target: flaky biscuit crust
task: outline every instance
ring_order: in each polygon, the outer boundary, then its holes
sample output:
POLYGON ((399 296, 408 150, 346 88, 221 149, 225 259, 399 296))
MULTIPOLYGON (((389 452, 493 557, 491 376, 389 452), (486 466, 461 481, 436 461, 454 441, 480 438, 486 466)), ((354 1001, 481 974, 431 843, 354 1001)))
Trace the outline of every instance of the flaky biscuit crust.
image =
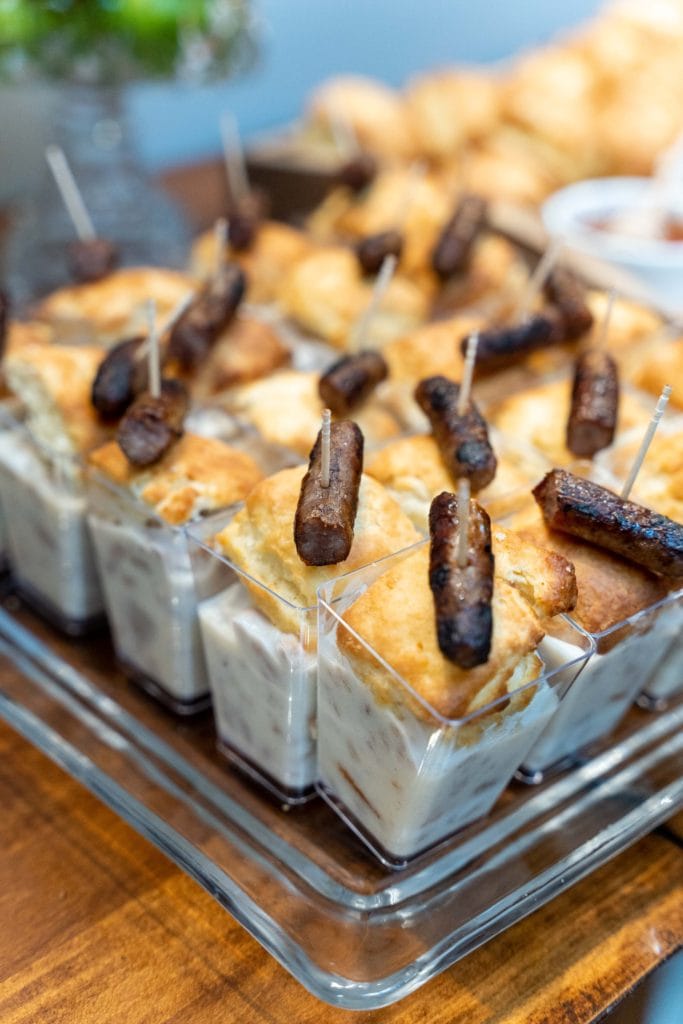
MULTIPOLYGON (((384 667, 357 637, 355 632, 395 670, 428 705, 444 717, 455 718, 469 714, 508 692, 508 684, 521 660, 534 652, 544 634, 537 617, 516 590, 500 579, 496 579, 493 598, 493 628, 491 653, 487 663, 471 669, 463 669, 443 657, 437 643, 433 598, 428 584, 429 550, 426 544, 406 557, 372 584, 344 614, 343 619, 354 633, 339 626, 338 642, 341 652, 350 657, 355 670, 373 689, 377 698, 391 705, 397 700, 396 685, 384 667)), ((410 708, 421 717, 429 719, 429 711, 413 700, 410 708)), ((538 661, 532 664, 538 675, 538 661)))
POLYGON ((144 326, 144 305, 150 298, 156 302, 158 323, 162 322, 188 293, 196 291, 198 282, 188 275, 166 268, 136 267, 117 270, 96 282, 65 287, 50 294, 37 307, 36 316, 58 326, 63 322, 80 323, 100 340, 108 342, 120 340, 144 326))
POLYGON ((218 440, 185 433, 154 466, 141 469, 131 464, 114 440, 90 453, 88 463, 120 486, 129 489, 144 502, 154 508, 158 515, 171 525, 180 525, 195 517, 198 513, 219 509, 242 501, 252 488, 262 479, 263 474, 251 457, 218 440))
POLYGON ((96 373, 106 351, 98 346, 66 346, 55 344, 26 343, 19 346, 13 345, 6 354, 4 361, 5 378, 10 389, 20 400, 27 411, 29 424, 38 440, 52 450, 75 454, 85 452, 104 438, 107 433, 100 423, 91 402, 91 388, 96 373))
POLYGON ((419 540, 419 534, 380 484, 364 475, 361 479, 353 542, 348 559, 338 565, 317 567, 305 565, 298 556, 294 541, 294 518, 305 468, 301 466, 281 471, 265 479, 250 492, 244 507, 216 537, 216 545, 228 558, 262 585, 258 586, 244 579, 255 604, 281 631, 300 635, 303 628, 301 610, 315 606, 317 588, 324 582, 377 560, 419 540))

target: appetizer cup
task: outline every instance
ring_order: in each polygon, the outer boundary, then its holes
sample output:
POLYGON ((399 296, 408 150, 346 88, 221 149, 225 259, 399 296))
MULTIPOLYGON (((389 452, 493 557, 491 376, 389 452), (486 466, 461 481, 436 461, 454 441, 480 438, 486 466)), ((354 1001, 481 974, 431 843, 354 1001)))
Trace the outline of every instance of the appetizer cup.
POLYGON ((104 603, 86 514, 87 510, 83 462, 80 457, 49 449, 36 441, 24 422, 4 407, 0 413, 0 502, 5 520, 8 561, 17 589, 36 610, 62 631, 71 636, 82 636, 103 621, 104 603))
POLYGON ((683 624, 683 590, 678 590, 658 602, 598 633, 587 634, 595 645, 595 654, 568 693, 560 708, 525 757, 519 776, 523 781, 540 782, 550 769, 556 770, 568 763, 579 752, 606 735, 615 728, 642 691, 656 695, 659 686, 663 686, 662 697, 669 694, 661 681, 676 678, 675 665, 679 667, 677 688, 681 689, 680 672, 680 631, 683 624))
POLYGON ((188 531, 193 560, 197 568, 213 563, 217 572, 197 576, 198 616, 214 710, 219 749, 229 760, 287 804, 302 803, 312 796, 317 773, 315 734, 316 694, 316 607, 297 607, 249 575, 209 545, 211 540, 239 511, 238 505, 220 517, 193 524, 188 531), (282 632, 253 605, 247 586, 260 588, 273 601, 284 604, 298 622, 297 634, 282 632), (213 585, 214 577, 222 574, 225 584, 218 593, 213 585))
POLYGON ((557 637, 547 636, 538 652, 545 663, 537 677, 461 719, 444 718, 344 620, 345 611, 382 575, 425 543, 421 543, 322 586, 319 591, 318 740, 319 792, 385 865, 397 867, 489 812, 543 728, 552 718, 572 683, 593 652, 590 638, 564 620, 557 637), (347 655, 349 635, 361 653, 365 678, 361 678, 347 655))
POLYGON ((92 467, 88 470, 89 521, 102 580, 105 602, 117 657, 129 678, 176 713, 186 715, 205 709, 210 703, 208 679, 198 626, 196 585, 201 584, 205 593, 212 586, 218 589, 224 584, 224 569, 216 561, 191 559, 185 529, 166 522, 148 505, 92 467))

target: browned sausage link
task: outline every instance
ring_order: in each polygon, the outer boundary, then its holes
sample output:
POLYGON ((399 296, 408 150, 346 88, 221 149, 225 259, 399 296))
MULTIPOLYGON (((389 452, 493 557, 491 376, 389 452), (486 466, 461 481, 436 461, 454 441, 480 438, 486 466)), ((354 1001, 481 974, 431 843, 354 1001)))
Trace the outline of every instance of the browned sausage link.
POLYGON ((119 253, 117 247, 111 242, 102 238, 72 241, 67 247, 67 259, 71 275, 77 282, 82 283, 94 282, 106 276, 117 266, 119 259, 119 253))
POLYGON ((187 388, 180 381, 173 379, 162 380, 161 396, 157 398, 146 392, 140 395, 130 407, 119 424, 116 440, 130 462, 137 466, 151 465, 160 459, 168 449, 183 433, 183 422, 189 403, 187 388))
POLYGON ((98 369, 92 385, 91 398, 94 407, 103 420, 114 420, 120 418, 139 393, 146 387, 148 376, 147 360, 139 357, 140 349, 145 343, 145 337, 137 337, 122 342, 110 349, 98 369))
POLYGON ((336 178, 338 183, 351 189, 354 193, 358 193, 370 184, 377 174, 377 163, 370 153, 363 151, 351 158, 342 165, 337 173, 336 178))
POLYGON ((10 305, 8 297, 4 292, 0 290, 0 359, 4 356, 8 330, 10 305))
MULTIPOLYGON (((477 370, 494 370, 512 363, 537 349, 542 348, 562 340, 562 336, 555 317, 543 314, 534 314, 520 324, 480 331, 476 357, 477 370)), ((466 336, 461 343, 461 351, 465 354, 468 340, 466 336)))
POLYGON ((619 395, 618 370, 615 362, 610 355, 602 350, 586 350, 576 361, 571 407, 567 427, 567 447, 575 454, 582 457, 590 457, 612 443, 616 429, 619 395))
POLYGON ((266 215, 268 204, 266 196, 261 190, 252 189, 243 197, 239 203, 233 205, 228 215, 228 240, 232 249, 236 251, 243 251, 249 249, 253 243, 260 224, 266 215))
POLYGON ((362 351, 352 355, 344 356, 332 365, 319 380, 318 391, 323 403, 337 416, 345 415, 364 402, 374 390, 388 376, 388 366, 379 352, 373 351, 362 351))
POLYGON ((564 333, 566 340, 576 340, 591 329, 595 320, 586 300, 586 289, 576 276, 570 271, 564 268, 555 268, 548 277, 544 286, 544 292, 548 299, 559 311, 562 317, 564 328, 564 333))
POLYGON ((441 232, 432 255, 432 267, 441 280, 445 281, 453 276, 466 270, 468 265, 474 243, 480 230, 484 224, 486 216, 486 203, 480 196, 468 195, 461 199, 452 217, 441 232))
POLYGON ((362 270, 366 274, 377 274, 387 256, 394 255, 399 260, 403 247, 403 235, 398 231, 392 229, 365 237, 356 246, 356 254, 362 270))
POLYGON ((306 565, 331 565, 340 563, 348 557, 352 544, 363 461, 363 435, 359 427, 350 420, 331 423, 330 452, 330 480, 328 488, 321 485, 321 437, 320 432, 310 455, 308 471, 303 479, 295 516, 294 531, 295 545, 300 558, 306 565))
POLYGON ((206 286, 173 328, 169 339, 169 356, 178 360, 184 369, 191 370, 205 358, 212 344, 236 312, 246 290, 246 279, 240 267, 234 263, 226 263, 219 273, 206 286))
POLYGON ((479 490, 491 482, 496 473, 497 461, 489 440, 486 422, 472 400, 466 413, 461 417, 456 410, 460 388, 458 384, 442 376, 435 376, 419 382, 415 392, 416 400, 429 419, 441 456, 454 479, 469 477, 473 491, 479 490))
POLYGON ((605 488, 563 470, 554 469, 534 488, 533 493, 549 526, 553 529, 568 533, 607 549, 658 574, 668 577, 683 577, 683 525, 642 506, 621 498, 605 488))
POLYGON ((445 657, 464 668, 471 668, 486 662, 490 653, 492 630, 491 602, 493 591, 494 557, 492 553, 490 519, 486 511, 475 502, 470 502, 467 556, 467 564, 463 567, 458 566, 457 557, 459 523, 457 498, 453 493, 443 492, 432 500, 429 518, 431 544, 430 553, 429 584, 434 598, 438 645, 445 657))

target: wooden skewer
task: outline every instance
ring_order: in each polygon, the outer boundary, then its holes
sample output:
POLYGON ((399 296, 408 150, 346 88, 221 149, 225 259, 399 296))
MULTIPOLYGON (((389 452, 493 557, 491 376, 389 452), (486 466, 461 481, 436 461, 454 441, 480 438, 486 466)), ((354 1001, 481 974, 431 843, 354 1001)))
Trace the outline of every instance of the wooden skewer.
POLYGON ((655 411, 647 428, 629 475, 621 491, 621 498, 627 499, 633 487, 637 475, 644 460, 657 428, 667 406, 672 389, 670 385, 665 385, 657 403, 655 411))
POLYGON ((377 275, 370 300, 353 333, 351 351, 359 351, 365 346, 367 334, 371 323, 379 308, 390 283, 398 262, 395 255, 391 254, 386 256, 377 275))
POLYGON ((464 477, 458 480, 457 504, 459 527, 457 542, 457 553, 456 557, 458 567, 462 568, 466 567, 468 561, 470 500, 470 482, 468 478, 464 477))
POLYGON ((216 264, 215 271, 218 275, 223 268, 226 260, 226 254, 228 242, 228 222, 226 218, 222 217, 217 219, 214 225, 214 235, 216 254, 216 264))
POLYGON ((608 294, 607 302, 604 315, 596 341, 596 347, 601 349, 606 347, 611 319, 616 296, 616 288, 611 288, 608 294))
POLYGON ((148 338, 147 345, 148 355, 149 389, 152 398, 161 398, 161 383, 159 349, 159 336, 156 326, 156 300, 150 299, 147 306, 148 328, 148 338))
POLYGON ((321 441, 321 465, 320 482, 321 486, 327 488, 330 484, 330 444, 331 422, 331 411, 327 408, 323 410, 322 418, 321 441))
MULTIPOLYGON (((157 333, 160 340, 166 336, 189 307, 194 300, 195 296, 195 292, 189 291, 185 295, 175 306, 157 333)), ((147 358, 149 349, 149 337, 138 349, 134 356, 135 360, 140 361, 147 358)))
POLYGON ((468 337, 467 346, 457 406, 457 415, 463 417, 466 413, 470 403, 470 398, 477 350, 479 339, 479 333, 475 332, 468 337))
POLYGON ((511 322, 516 323, 522 322, 528 315, 533 301, 547 279, 559 257, 564 241, 561 237, 555 237, 550 243, 535 268, 527 283, 520 300, 513 314, 511 322))
POLYGON ((232 202, 237 205, 245 199, 249 192, 249 182, 244 154, 236 119, 232 113, 224 113, 220 119, 220 126, 224 157, 232 202))
POLYGON ((96 238, 96 232, 87 208, 64 153, 60 146, 50 145, 45 150, 46 159, 51 170, 63 201, 80 241, 90 241, 96 238))

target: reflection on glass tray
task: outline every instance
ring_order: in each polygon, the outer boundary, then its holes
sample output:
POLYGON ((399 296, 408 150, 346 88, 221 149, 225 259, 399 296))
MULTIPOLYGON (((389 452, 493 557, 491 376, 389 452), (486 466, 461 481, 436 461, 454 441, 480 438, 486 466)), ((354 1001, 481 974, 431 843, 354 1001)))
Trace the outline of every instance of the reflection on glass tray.
POLYGON ((109 637, 72 643, 59 636, 9 594, 0 608, 0 656, 20 670, 2 673, 0 714, 16 729, 103 800, 214 895, 301 983, 322 1000, 351 1009, 374 1009, 396 1001, 579 879, 671 815, 683 802, 683 699, 657 714, 634 708, 618 732, 572 768, 536 787, 510 785, 490 815, 397 872, 378 865, 321 800, 287 811, 226 765, 216 749, 210 711, 190 720, 176 719, 126 681, 114 664, 109 637))

